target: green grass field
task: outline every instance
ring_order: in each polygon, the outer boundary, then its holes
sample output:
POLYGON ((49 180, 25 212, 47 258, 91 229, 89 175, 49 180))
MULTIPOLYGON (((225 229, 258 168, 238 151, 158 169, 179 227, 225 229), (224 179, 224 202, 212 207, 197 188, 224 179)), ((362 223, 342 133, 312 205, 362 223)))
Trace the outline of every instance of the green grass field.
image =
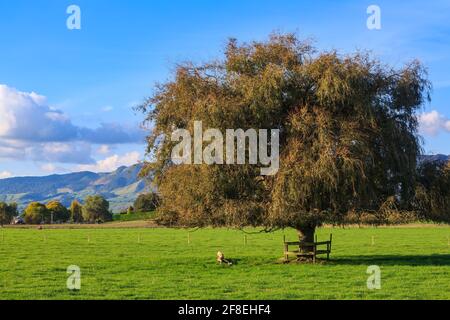
POLYGON ((113 221, 130 221, 145 220, 149 220, 154 218, 155 216, 155 212, 137 212, 139 213, 125 214, 117 214, 113 216, 113 221))
POLYGON ((0 299, 450 299, 450 227, 425 227, 341 229, 322 228, 318 232, 319 240, 327 238, 329 233, 333 233, 333 252, 331 262, 316 264, 281 264, 283 233, 290 240, 296 240, 295 230, 247 235, 247 245, 244 244, 244 232, 224 229, 208 229, 191 232, 188 245, 188 231, 158 228, 136 229, 95 229, 53 230, 19 229, 9 228, 0 230, 0 299), (78 265, 81 269, 81 291, 71 292, 66 287, 67 274, 66 270, 69 265, 78 265), (381 290, 368 290, 366 284, 368 276, 366 270, 369 265, 380 265, 381 273, 381 290), (219 249, 236 262, 232 267, 215 264, 215 254, 219 249), (375 242, 372 246, 372 236, 375 242))

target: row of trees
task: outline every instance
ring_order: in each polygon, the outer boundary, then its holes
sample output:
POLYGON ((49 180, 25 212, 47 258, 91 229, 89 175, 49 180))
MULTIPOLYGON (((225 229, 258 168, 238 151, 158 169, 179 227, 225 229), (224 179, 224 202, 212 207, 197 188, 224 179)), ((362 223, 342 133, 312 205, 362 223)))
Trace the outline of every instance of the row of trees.
MULTIPOLYGON (((71 222, 74 223, 107 221, 112 220, 112 214, 109 209, 109 202, 103 197, 99 195, 87 196, 83 205, 76 200, 72 201, 71 206, 67 208, 60 202, 54 199, 46 204, 37 202, 33 202, 28 205, 23 212, 23 216, 25 223, 30 224, 71 222)), ((153 192, 139 195, 132 206, 127 211, 131 213, 138 212, 147 212, 154 211, 159 204, 160 200, 157 194, 153 192)), ((0 225, 11 223, 12 219, 19 215, 18 206, 16 203, 8 204, 4 202, 0 202, 0 225)))
POLYGON ((157 162, 145 165, 142 176, 152 174, 162 199, 159 209, 160 220, 163 224, 196 227, 211 225, 241 227, 251 225, 266 226, 267 230, 288 227, 297 228, 300 240, 312 243, 315 228, 326 222, 345 223, 350 213, 367 213, 376 218, 379 212, 395 209, 404 219, 407 212, 417 211, 424 218, 439 221, 449 221, 449 206, 448 165, 441 167, 432 166, 417 170, 421 146, 418 131, 417 111, 430 97, 430 85, 425 67, 416 60, 397 70, 364 53, 344 55, 336 52, 318 52, 309 41, 301 41, 293 34, 273 34, 267 42, 238 43, 234 38, 229 41, 224 58, 200 65, 188 63, 177 66, 173 79, 157 87, 154 95, 138 108, 145 116, 145 122, 152 123, 152 131, 148 139, 148 153, 156 156, 157 162), (261 165, 174 165, 170 155, 175 144, 170 138, 174 128, 188 129, 193 136, 194 122, 202 120, 204 128, 217 128, 223 132, 229 128, 280 129, 280 168, 275 176, 260 176, 261 165), (427 178, 426 170, 434 178, 427 178))
POLYGON ((69 221, 75 223, 87 222, 91 223, 108 221, 112 220, 112 214, 109 210, 109 202, 103 197, 99 195, 87 196, 82 206, 78 201, 74 200, 71 204, 69 210, 58 201, 53 200, 45 205, 41 203, 37 202, 30 203, 26 208, 24 212, 24 219, 26 224, 35 224, 61 222, 67 222, 69 221))

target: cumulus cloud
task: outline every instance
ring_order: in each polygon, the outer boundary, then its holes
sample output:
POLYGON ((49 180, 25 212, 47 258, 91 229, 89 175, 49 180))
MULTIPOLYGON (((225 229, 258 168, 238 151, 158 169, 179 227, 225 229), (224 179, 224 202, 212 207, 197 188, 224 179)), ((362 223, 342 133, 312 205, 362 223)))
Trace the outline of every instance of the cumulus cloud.
POLYGON ((7 171, 1 171, 0 174, 0 179, 4 179, 9 178, 13 176, 11 172, 7 171))
POLYGON ((35 161, 44 162, 72 163, 83 164, 88 164, 96 162, 91 155, 92 148, 89 143, 80 142, 68 143, 52 142, 49 143, 34 145, 26 149, 27 154, 27 158, 31 159, 35 161))
POLYGON ((121 156, 117 155, 117 154, 98 161, 94 164, 86 165, 80 165, 77 167, 77 171, 85 171, 104 172, 108 172, 116 170, 119 166, 129 166, 137 163, 141 160, 141 156, 139 152, 133 151, 135 152, 130 152, 125 154, 121 156))
MULTIPOLYGON (((0 85, 0 158, 6 158, 22 160, 31 160, 46 163, 68 163, 84 165, 98 165, 92 156, 92 145, 102 145, 99 150, 99 154, 108 154, 112 145, 131 143, 144 143, 145 132, 138 126, 127 126, 115 123, 102 123, 96 128, 91 128, 75 125, 68 116, 61 111, 48 105, 46 97, 33 92, 22 92, 6 85, 0 85)), ((50 166, 41 169, 49 172, 53 171, 50 166)), ((119 157, 116 162, 126 161, 119 157)))
POLYGON ((442 131, 450 133, 450 119, 435 110, 419 115, 419 124, 420 132, 424 134, 435 136, 442 131))
POLYGON ((77 138, 77 129, 63 113, 46 105, 46 98, 33 92, 29 93, 20 92, 5 85, 0 85, 0 137, 8 139, 32 141, 65 141, 77 138))
POLYGON ((32 142, 54 142, 83 141, 93 143, 108 143, 112 144, 131 143, 139 143, 143 142, 144 136, 144 132, 137 127, 127 128, 119 124, 101 124, 99 128, 94 129, 76 126, 71 121, 63 112, 47 105, 46 98, 33 92, 29 93, 25 92, 21 92, 5 85, 0 85, 0 139, 20 140, 32 142))

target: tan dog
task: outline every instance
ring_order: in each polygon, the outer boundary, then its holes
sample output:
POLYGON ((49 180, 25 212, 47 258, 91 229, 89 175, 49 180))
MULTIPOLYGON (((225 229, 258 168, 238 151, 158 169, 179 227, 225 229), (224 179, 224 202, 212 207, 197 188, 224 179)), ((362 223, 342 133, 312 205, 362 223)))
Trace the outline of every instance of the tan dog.
POLYGON ((233 264, 229 261, 225 259, 224 254, 220 251, 217 252, 216 260, 219 264, 226 263, 229 265, 233 264))

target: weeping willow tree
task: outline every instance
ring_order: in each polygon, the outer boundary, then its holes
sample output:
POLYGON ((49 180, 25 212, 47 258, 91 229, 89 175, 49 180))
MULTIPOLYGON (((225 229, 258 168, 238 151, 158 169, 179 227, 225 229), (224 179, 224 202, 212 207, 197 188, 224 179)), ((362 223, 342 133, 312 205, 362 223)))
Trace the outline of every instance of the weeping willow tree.
POLYGON ((408 208, 415 193, 415 171, 421 143, 418 137, 416 112, 429 96, 430 85, 427 80, 426 71, 419 62, 414 61, 397 70, 384 65, 366 53, 343 55, 336 52, 317 52, 309 41, 302 41, 292 34, 273 34, 266 42, 239 43, 232 38, 227 45, 224 59, 198 65, 187 63, 177 66, 172 80, 157 86, 155 94, 139 107, 153 128, 148 138, 148 152, 155 156, 156 161, 146 166, 143 172, 155 174, 155 182, 162 197, 159 215, 161 223, 180 226, 199 227, 210 225, 240 227, 251 225, 265 226, 267 230, 290 227, 297 229, 301 241, 312 241, 316 227, 327 221, 341 223, 349 212, 361 211, 376 212, 385 201, 394 197, 398 207, 408 208), (169 138, 176 128, 188 129, 193 136, 194 121, 201 121, 204 127, 217 128, 223 132, 228 128, 280 129, 280 169, 274 176, 260 176, 261 163, 250 165, 175 165, 171 159, 171 151, 175 143, 169 138))

